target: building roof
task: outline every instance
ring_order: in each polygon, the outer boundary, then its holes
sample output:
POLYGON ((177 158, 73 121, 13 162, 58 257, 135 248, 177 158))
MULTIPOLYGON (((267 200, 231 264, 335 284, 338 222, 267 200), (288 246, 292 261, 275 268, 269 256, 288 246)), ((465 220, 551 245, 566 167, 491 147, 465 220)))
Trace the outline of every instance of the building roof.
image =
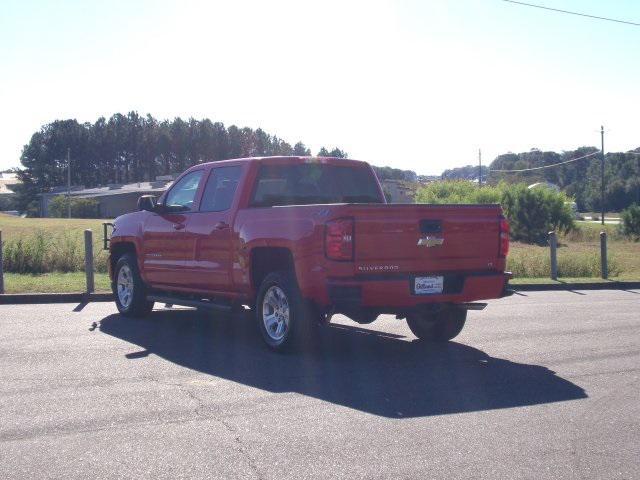
POLYGON ((8 187, 11 185, 19 184, 20 182, 17 177, 15 173, 2 173, 0 176, 0 195, 6 195, 16 193, 8 187))
MULTIPOLYGON (((83 198, 88 198, 110 196, 137 193, 163 193, 172 182, 163 180, 150 182, 141 182, 126 184, 114 184, 102 187, 89 188, 79 187, 72 187, 70 192, 71 196, 75 196, 83 198)), ((45 195, 64 195, 67 191, 66 187, 57 187, 45 195)))
POLYGON ((165 191, 172 182, 167 181, 156 181, 152 182, 142 182, 119 185, 110 185, 106 187, 102 187, 79 190, 74 192, 71 192, 72 196, 79 196, 85 198, 108 196, 136 193, 161 193, 165 191))

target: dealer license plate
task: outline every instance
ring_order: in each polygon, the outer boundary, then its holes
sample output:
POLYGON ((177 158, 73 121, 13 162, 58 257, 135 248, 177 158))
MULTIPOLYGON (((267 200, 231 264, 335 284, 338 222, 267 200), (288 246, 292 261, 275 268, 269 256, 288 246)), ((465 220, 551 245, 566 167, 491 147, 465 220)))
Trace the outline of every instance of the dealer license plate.
POLYGON ((420 295, 435 294, 439 294, 443 292, 443 276, 429 276, 425 277, 415 277, 414 290, 415 294, 420 295))

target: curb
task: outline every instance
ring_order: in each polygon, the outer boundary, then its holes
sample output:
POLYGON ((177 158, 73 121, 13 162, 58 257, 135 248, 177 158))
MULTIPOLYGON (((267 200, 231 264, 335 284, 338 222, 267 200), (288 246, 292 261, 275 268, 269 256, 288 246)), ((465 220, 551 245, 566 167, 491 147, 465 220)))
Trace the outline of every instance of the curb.
POLYGON ((543 284, 509 284, 509 288, 516 291, 546 291, 579 290, 619 290, 640 289, 640 282, 610 281, 612 282, 576 283, 565 283, 543 284))
MULTIPOLYGON (((70 303, 110 302, 114 300, 113 293, 32 293, 30 294, 0 294, 0 305, 13 304, 35 304, 70 303)), ((530 284, 512 284, 508 286, 509 289, 517 291, 556 291, 579 290, 621 290, 640 289, 640 282, 627 282, 613 281, 611 282, 585 283, 530 284)))
POLYGON ((60 303, 78 303, 101 302, 108 302, 113 301, 113 294, 109 293, 33 293, 29 294, 4 294, 0 295, 0 304, 37 304, 60 303))

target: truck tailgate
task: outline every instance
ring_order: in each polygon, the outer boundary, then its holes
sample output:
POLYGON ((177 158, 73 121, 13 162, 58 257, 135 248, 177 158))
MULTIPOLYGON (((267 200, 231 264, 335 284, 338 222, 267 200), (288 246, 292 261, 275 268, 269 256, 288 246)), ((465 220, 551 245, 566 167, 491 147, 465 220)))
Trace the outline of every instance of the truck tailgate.
POLYGON ((396 273, 438 272, 456 270, 491 270, 498 255, 499 245, 499 219, 502 211, 498 205, 403 205, 396 204, 370 205, 352 205, 348 207, 354 219, 355 256, 354 261, 355 273, 396 273))

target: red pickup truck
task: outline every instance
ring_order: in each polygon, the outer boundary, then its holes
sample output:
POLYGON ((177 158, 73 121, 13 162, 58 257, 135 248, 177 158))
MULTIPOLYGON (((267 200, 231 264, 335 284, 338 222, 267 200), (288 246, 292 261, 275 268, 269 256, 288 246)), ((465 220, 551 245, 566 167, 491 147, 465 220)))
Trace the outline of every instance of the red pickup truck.
POLYGON ((467 310, 484 308, 485 304, 470 303, 477 300, 499 298, 509 294, 505 259, 509 246, 509 227, 498 205, 444 205, 388 204, 374 170, 365 162, 335 158, 269 157, 221 161, 197 165, 185 171, 157 201, 152 197, 141 197, 138 211, 116 218, 110 240, 110 276, 118 310, 125 316, 149 315, 155 302, 228 310, 247 305, 255 310, 258 327, 267 345, 279 351, 310 337, 317 328, 329 322, 333 313, 341 313, 360 323, 370 323, 383 313, 406 319, 411 331, 423 341, 446 341, 456 336, 464 326, 467 310))

